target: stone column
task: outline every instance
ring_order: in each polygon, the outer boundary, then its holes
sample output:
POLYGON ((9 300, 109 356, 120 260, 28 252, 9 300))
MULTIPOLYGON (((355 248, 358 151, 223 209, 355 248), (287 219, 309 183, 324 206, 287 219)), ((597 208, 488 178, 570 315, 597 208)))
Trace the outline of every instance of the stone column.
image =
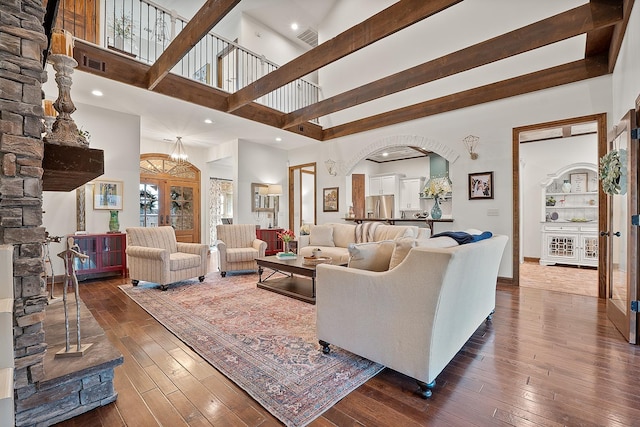
POLYGON ((43 327, 44 311, 47 300, 46 295, 41 295, 40 276, 44 269, 41 257, 41 243, 45 238, 45 231, 42 225, 42 162, 44 149, 41 135, 43 131, 42 82, 47 79, 42 64, 42 51, 46 49, 47 41, 42 25, 45 13, 41 0, 0 0, 0 97, 0 244, 14 245, 14 348, 15 362, 14 383, 16 404, 36 392, 37 384, 44 376, 43 361, 46 349, 43 327))

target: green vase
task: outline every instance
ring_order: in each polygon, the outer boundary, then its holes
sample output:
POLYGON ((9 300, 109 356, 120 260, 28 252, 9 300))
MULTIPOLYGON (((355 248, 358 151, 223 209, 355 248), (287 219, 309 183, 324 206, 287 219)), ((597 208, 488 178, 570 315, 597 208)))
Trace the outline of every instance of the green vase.
POLYGON ((431 215, 432 219, 439 220, 442 216, 442 211, 439 205, 439 199, 440 198, 436 197, 434 199, 435 201, 433 206, 431 210, 431 215))
POLYGON ((118 232, 119 232, 119 221, 118 217, 119 211, 115 210, 111 210, 110 213, 109 227, 109 231, 113 233, 118 232))

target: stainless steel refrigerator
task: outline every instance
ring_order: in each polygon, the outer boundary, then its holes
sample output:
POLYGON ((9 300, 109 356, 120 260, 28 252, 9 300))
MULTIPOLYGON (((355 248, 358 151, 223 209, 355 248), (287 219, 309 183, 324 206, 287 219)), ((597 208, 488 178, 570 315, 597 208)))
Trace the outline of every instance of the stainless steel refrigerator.
POLYGON ((380 195, 376 196, 367 196, 365 200, 366 202, 366 218, 382 219, 394 218, 394 195, 380 195))

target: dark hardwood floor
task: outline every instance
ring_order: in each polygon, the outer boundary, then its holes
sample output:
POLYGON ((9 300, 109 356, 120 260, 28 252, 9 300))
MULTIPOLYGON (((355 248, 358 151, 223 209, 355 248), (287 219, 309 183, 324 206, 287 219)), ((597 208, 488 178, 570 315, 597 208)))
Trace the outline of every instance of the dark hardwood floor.
MULTIPOLYGON (((596 298, 537 289, 498 286, 496 313, 492 324, 482 325, 454 359, 439 376, 433 397, 425 401, 417 395, 415 381, 396 372, 386 369, 342 400, 310 425, 315 426, 477 426, 500 425, 527 426, 640 426, 640 348, 628 344, 606 318, 604 302, 596 298)), ((116 402, 59 424, 65 426, 272 426, 281 424, 243 391, 207 363, 134 303, 117 287, 124 279, 82 282, 79 294, 114 344, 124 355, 124 364, 116 369, 115 386, 119 395, 116 402)))

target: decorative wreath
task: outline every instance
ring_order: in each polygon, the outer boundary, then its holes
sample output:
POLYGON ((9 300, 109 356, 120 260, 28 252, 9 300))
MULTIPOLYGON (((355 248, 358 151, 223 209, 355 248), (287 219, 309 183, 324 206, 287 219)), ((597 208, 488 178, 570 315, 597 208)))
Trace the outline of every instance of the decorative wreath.
POLYGON ((603 190, 607 194, 612 195, 621 194, 625 194, 627 190, 627 179, 626 160, 627 152, 623 149, 618 150, 613 150, 604 155, 600 160, 600 165, 599 172, 603 190))

